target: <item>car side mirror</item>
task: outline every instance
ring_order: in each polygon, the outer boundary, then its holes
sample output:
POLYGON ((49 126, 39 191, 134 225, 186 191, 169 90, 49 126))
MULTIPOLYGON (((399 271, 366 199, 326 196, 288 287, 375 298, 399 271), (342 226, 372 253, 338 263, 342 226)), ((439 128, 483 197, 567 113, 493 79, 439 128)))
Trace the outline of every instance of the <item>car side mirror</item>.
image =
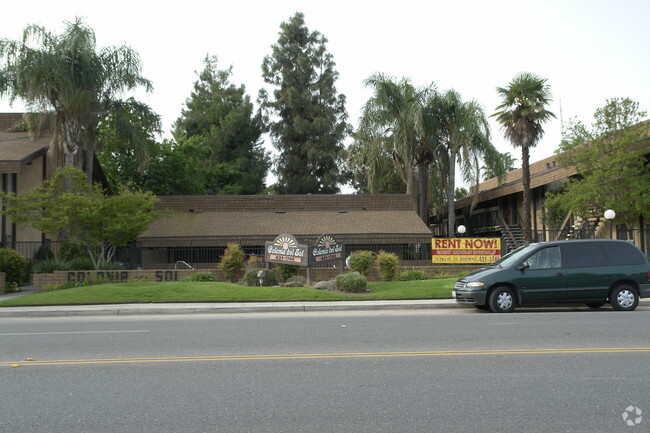
POLYGON ((518 269, 521 271, 522 271, 529 268, 530 266, 528 262, 523 262, 519 267, 518 269))

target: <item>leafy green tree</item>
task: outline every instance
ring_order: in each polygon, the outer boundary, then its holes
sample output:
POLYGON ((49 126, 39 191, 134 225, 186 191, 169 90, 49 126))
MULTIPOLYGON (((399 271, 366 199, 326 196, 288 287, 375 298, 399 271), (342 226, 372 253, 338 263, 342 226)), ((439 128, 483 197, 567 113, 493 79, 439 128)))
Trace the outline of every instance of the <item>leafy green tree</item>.
POLYGON ((282 25, 277 43, 273 45, 271 55, 266 56, 262 64, 263 78, 266 83, 276 87, 271 98, 264 90, 260 92, 260 101, 269 121, 270 134, 279 155, 275 161, 274 172, 278 177, 277 191, 284 194, 335 193, 339 191, 339 184, 345 181, 342 168, 343 141, 348 134, 349 126, 346 121, 345 96, 337 93, 335 83, 338 77, 332 55, 325 49, 327 39, 317 31, 312 32, 306 27, 303 13, 297 13, 282 25))
POLYGON ((262 145, 261 138, 264 128, 261 114, 253 114, 254 108, 249 96, 245 94, 245 86, 236 86, 230 82, 232 67, 219 71, 217 57, 206 57, 203 70, 194 85, 194 90, 186 102, 186 107, 174 125, 174 137, 182 154, 186 157, 187 163, 195 167, 195 175, 201 177, 206 194, 259 194, 265 189, 265 180, 270 164, 270 159, 262 145))
POLYGON ((639 104, 628 98, 607 99, 606 105, 596 110, 593 123, 590 128, 578 121, 571 121, 561 144, 557 158, 559 163, 564 166, 575 166, 579 176, 571 180, 564 190, 555 195, 547 195, 545 206, 547 213, 556 214, 561 211, 564 215, 571 210, 577 215, 583 217, 595 214, 601 217, 605 209, 615 209, 616 219, 625 223, 628 228, 633 228, 638 222, 639 216, 650 217, 650 160, 648 156, 648 122, 638 123, 646 116, 646 112, 639 110, 639 104))
POLYGON ((107 178, 113 190, 117 190, 119 184, 126 184, 142 190, 150 167, 151 161, 160 156, 162 150, 160 143, 156 141, 156 134, 161 133, 161 126, 160 117, 147 106, 130 97, 127 101, 113 103, 114 109, 98 124, 98 136, 97 157, 107 178), (132 145, 139 142, 138 146, 132 145), (124 137, 130 137, 126 141, 124 137))
MULTIPOLYGON (((50 150, 53 166, 72 165, 84 170, 91 180, 99 123, 115 108, 123 92, 143 87, 149 92, 152 88, 150 81, 141 76, 141 64, 138 54, 129 47, 124 46, 105 48, 97 52, 94 31, 79 18, 72 22, 67 22, 64 32, 58 36, 40 26, 32 25, 26 27, 20 40, 0 39, 0 96, 8 95, 11 103, 19 98, 25 101, 30 112, 43 114, 39 118, 44 121, 48 113, 53 112, 54 136, 50 150)), ((141 144, 137 140, 141 136, 132 136, 134 149, 141 144)), ((32 130, 39 130, 36 125, 32 125, 32 130)))
POLYGON ((4 213, 11 217, 12 222, 19 224, 28 224, 45 233, 52 235, 66 234, 68 240, 80 243, 88 252, 96 269, 110 262, 117 246, 126 246, 148 227, 150 223, 160 215, 152 210, 157 200, 151 193, 137 193, 123 189, 116 195, 106 196, 99 185, 89 184, 86 175, 81 171, 73 167, 65 167, 57 170, 52 179, 20 196, 4 195, 6 202, 4 213))
POLYGON ((184 149, 182 149, 172 140, 163 140, 162 143, 157 143, 156 152, 152 154, 148 167, 143 177, 142 190, 146 191, 150 191, 157 195, 205 195, 206 193, 204 182, 202 177, 196 174, 196 169, 192 163, 192 159, 188 157, 184 149))
POLYGON ((516 75, 506 88, 497 87, 497 92, 502 101, 493 115, 501 125, 505 137, 516 147, 520 147, 522 152, 522 163, 523 203, 524 213, 522 217, 524 236, 528 242, 531 238, 531 214, 530 169, 529 162, 530 148, 534 147, 544 135, 542 124, 556 116, 546 108, 550 102, 550 87, 546 84, 547 80, 530 73, 525 72, 516 75))

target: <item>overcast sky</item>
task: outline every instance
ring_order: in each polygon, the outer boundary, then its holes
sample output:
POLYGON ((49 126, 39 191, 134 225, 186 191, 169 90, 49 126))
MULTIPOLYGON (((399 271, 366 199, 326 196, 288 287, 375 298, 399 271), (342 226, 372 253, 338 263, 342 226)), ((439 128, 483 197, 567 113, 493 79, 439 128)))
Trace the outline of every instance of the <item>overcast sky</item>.
MULTIPOLYGON (((144 66, 143 75, 153 81, 155 91, 147 96, 136 94, 161 115, 166 137, 191 92, 206 55, 217 55, 223 68, 233 65, 233 83, 244 85, 254 101, 259 89, 265 86, 261 77, 261 62, 277 40, 280 25, 298 11, 304 12, 307 28, 321 32, 328 40, 327 49, 333 55, 340 78, 336 84, 339 92, 346 95, 349 118, 354 127, 371 92, 363 87, 363 80, 375 72, 381 72, 397 78, 408 77, 418 86, 434 82, 441 91, 453 87, 466 99, 475 99, 492 115, 499 101, 494 88, 507 85, 517 72, 528 71, 548 79, 553 97, 551 108, 558 118, 545 126, 546 135, 531 153, 531 162, 550 156, 559 144, 562 118, 566 121, 575 116, 590 124, 595 109, 603 105, 608 97, 629 97, 639 102, 644 110, 650 109, 650 57, 648 53, 648 24, 650 17, 650 0, 590 0, 502 1, 498 0, 366 2, 332 0, 315 2, 286 0, 210 2, 191 0, 163 3, 115 0, 106 2, 38 0, 26 3, 14 1, 4 4, 0 38, 18 39, 27 23, 40 24, 57 33, 63 29, 63 23, 81 15, 95 31, 99 47, 126 44, 139 52, 144 66)), ((520 160, 520 152, 505 141, 497 124, 492 122, 493 143, 503 152, 509 151, 520 160)), ((6 99, 0 99, 0 111, 23 111, 20 102, 10 107, 6 99)))

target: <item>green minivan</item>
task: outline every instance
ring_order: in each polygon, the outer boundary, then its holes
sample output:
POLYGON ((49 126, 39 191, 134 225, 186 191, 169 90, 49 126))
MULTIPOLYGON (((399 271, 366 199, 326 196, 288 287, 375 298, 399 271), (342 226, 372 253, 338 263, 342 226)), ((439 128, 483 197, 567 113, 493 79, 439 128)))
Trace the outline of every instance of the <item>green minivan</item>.
POLYGON ((631 241, 595 239, 591 240, 574 240, 534 243, 516 249, 492 264, 463 276, 454 285, 453 296, 459 304, 468 305, 501 313, 511 312, 518 306, 539 303, 583 303, 592 308, 599 308, 608 301, 615 310, 632 311, 637 307, 640 298, 650 297, 650 261, 631 241))

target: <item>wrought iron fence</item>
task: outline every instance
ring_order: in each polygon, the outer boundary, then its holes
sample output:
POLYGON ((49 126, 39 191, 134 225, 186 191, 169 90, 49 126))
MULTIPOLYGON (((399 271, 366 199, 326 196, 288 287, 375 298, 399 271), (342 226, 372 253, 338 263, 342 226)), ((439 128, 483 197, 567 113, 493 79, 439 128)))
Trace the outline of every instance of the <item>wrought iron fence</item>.
MULTIPOLYGON (((214 269, 222 257, 229 242, 239 243, 247 257, 255 256, 263 258, 265 253, 264 242, 272 240, 249 236, 223 238, 186 238, 175 242, 171 246, 169 241, 158 241, 136 242, 127 247, 117 249, 113 260, 119 263, 126 269, 170 269, 191 267, 195 269, 214 269)), ((345 244, 345 255, 349 256, 353 252, 359 250, 367 250, 375 252, 383 251, 395 253, 403 266, 427 266, 432 264, 431 249, 431 236, 418 237, 395 234, 378 234, 372 237, 366 236, 337 235, 336 239, 345 244)), ((13 248, 32 263, 57 258, 62 242, 47 241, 45 242, 16 242, 0 246, 13 248)), ((645 254, 650 256, 650 226, 642 231, 638 229, 619 233, 620 238, 630 238, 645 254)), ((556 239, 557 230, 534 230, 532 234, 533 241, 539 242, 556 239)), ((307 237, 303 236, 298 238, 301 242, 310 245, 316 241, 316 237, 307 237)), ((507 244, 502 237, 502 254, 509 252, 507 244)), ((315 267, 331 267, 333 263, 326 263, 315 267)))
MULTIPOLYGON (((191 267, 195 269, 212 269, 216 267, 230 242, 239 244, 247 257, 257 256, 263 258, 265 254, 264 242, 274 240, 247 236, 242 237, 214 238, 192 238, 178 239, 173 242, 167 241, 150 240, 134 243, 129 246, 117 249, 113 260, 119 263, 126 269, 169 269, 191 267)), ((394 234, 379 234, 375 236, 350 236, 336 235, 337 240, 344 243, 346 256, 357 250, 383 251, 395 253, 405 266, 425 266, 431 264, 431 236, 419 237, 394 234)), ((45 260, 57 258, 62 242, 16 242, 3 246, 15 249, 32 263, 45 260)), ((309 245, 313 244, 317 238, 301 236, 298 240, 309 245)), ((331 267, 333 263, 324 263, 312 267, 331 267)))

